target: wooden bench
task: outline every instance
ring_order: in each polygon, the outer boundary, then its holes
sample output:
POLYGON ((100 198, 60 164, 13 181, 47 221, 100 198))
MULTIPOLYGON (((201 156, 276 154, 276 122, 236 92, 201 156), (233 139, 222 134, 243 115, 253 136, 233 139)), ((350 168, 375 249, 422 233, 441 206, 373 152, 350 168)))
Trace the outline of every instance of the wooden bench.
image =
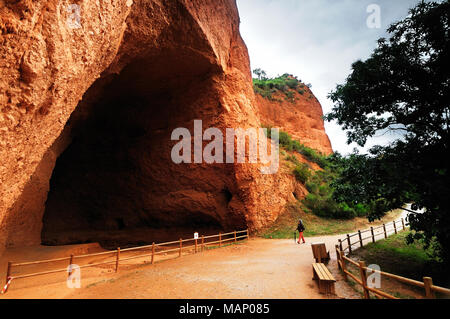
POLYGON ((313 243, 311 244, 314 260, 315 258, 316 263, 320 263, 325 262, 327 263, 330 259, 330 255, 329 251, 326 250, 326 246, 325 243, 313 243))
POLYGON ((335 294, 335 283, 336 281, 333 276, 327 268, 324 263, 314 263, 312 264, 313 270, 313 279, 317 281, 318 282, 319 290, 320 293, 329 295, 330 294, 335 294))

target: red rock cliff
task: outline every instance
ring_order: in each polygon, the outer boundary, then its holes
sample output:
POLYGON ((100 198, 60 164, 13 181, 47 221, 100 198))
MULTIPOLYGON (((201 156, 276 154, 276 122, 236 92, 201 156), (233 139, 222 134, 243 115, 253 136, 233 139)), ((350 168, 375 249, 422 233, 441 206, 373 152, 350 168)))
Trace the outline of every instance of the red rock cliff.
POLYGON ((333 153, 331 143, 328 136, 325 131, 323 118, 323 112, 320 103, 307 86, 303 86, 304 93, 301 94, 294 90, 290 90, 294 95, 292 100, 287 100, 283 94, 279 94, 275 95, 272 101, 257 94, 257 104, 259 111, 261 121, 264 125, 268 125, 279 128, 288 133, 295 139, 301 142, 301 143, 322 153, 328 155, 333 153))
MULTIPOLYGON (((269 106, 257 105, 252 87, 248 53, 239 33, 239 18, 235 0, 173 0, 144 0, 80 1, 80 28, 69 27, 67 21, 73 17, 65 2, 55 1, 4 1, 0 2, 0 170, 0 251, 5 247, 45 243, 56 244, 106 240, 114 234, 143 228, 168 229, 168 234, 176 236, 172 229, 226 229, 244 228, 257 229, 274 221, 287 202, 294 199, 295 182, 290 174, 282 170, 272 175, 262 175, 257 164, 190 164, 176 165, 170 160, 171 132, 178 127, 192 128, 194 119, 203 119, 203 127, 234 128, 260 127, 262 122, 272 117, 269 106)), ((306 144, 307 125, 298 131, 306 144)), ((144 235, 144 241, 157 240, 144 235)), ((282 123, 288 132, 291 124, 282 123)), ((320 132, 320 124, 312 128, 320 132)), ((127 243, 137 236, 130 235, 127 243)))

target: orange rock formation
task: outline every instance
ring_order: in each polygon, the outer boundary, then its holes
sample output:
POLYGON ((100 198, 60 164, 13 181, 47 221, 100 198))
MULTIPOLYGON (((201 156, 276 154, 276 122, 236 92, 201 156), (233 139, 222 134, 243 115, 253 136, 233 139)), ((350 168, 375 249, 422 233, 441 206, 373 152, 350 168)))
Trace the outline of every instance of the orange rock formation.
MULTIPOLYGON (((4 1, 0 3, 0 141, 0 251, 5 247, 45 243, 60 244, 93 241, 107 242, 108 236, 121 233, 133 234, 146 229, 210 229, 260 228, 273 222, 298 187, 291 175, 281 170, 275 175, 262 175, 257 164, 174 164, 170 159, 172 129, 179 127, 192 128, 194 119, 202 119, 204 127, 233 128, 260 127, 261 123, 270 119, 275 123, 304 118, 287 116, 288 110, 280 117, 274 116, 265 101, 258 104, 253 92, 247 49, 239 34, 239 18, 235 0, 216 0, 212 2, 200 0, 136 0, 80 1, 80 28, 72 28, 67 20, 73 19, 74 10, 68 10, 66 2, 54 1, 4 1)), ((282 126, 311 146, 317 145, 328 151, 318 117, 320 105, 316 104, 310 113, 301 111, 308 120, 297 131, 286 122, 282 126), (311 136, 307 123, 311 123, 311 136)), ((128 243, 157 240, 149 230, 133 242, 136 236, 118 237, 128 243)))
POLYGON ((260 119, 263 124, 278 127, 282 130, 288 133, 295 139, 301 142, 301 143, 322 153, 328 155, 333 153, 332 147, 329 139, 325 131, 323 118, 323 112, 320 103, 308 87, 304 86, 304 94, 299 94, 296 90, 291 90, 294 100, 293 102, 289 101, 280 93, 276 94, 273 101, 264 98, 260 95, 256 95, 257 99, 257 104, 259 108, 260 119))

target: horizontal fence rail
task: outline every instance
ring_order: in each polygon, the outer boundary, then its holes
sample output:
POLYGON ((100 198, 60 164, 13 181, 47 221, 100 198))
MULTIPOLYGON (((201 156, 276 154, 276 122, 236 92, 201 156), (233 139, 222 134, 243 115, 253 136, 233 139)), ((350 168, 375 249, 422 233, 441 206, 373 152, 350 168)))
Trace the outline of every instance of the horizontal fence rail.
POLYGON ((401 231, 405 230, 409 224, 403 217, 401 220, 395 221, 365 230, 359 230, 353 234, 347 234, 345 238, 338 239, 340 250, 351 254, 353 250, 359 247, 363 247, 365 241, 369 240, 374 243, 378 239, 383 238, 387 239, 390 235, 397 234, 401 231))
POLYGON ((1 293, 6 293, 13 279, 14 280, 21 279, 63 272, 68 272, 69 266, 74 264, 75 261, 79 261, 84 258, 101 257, 110 258, 110 260, 89 263, 77 267, 84 268, 112 264, 115 268, 115 272, 119 271, 120 262, 146 257, 150 257, 150 263, 154 264, 156 255, 176 254, 180 258, 184 252, 188 251, 196 254, 214 246, 220 248, 226 245, 234 244, 238 242, 249 238, 249 233, 247 228, 246 230, 236 231, 206 236, 199 236, 198 238, 182 239, 175 241, 160 243, 152 243, 151 245, 141 246, 123 249, 117 248, 116 250, 104 252, 80 255, 71 255, 66 257, 35 261, 25 262, 8 262, 6 270, 6 280, 5 285, 1 293), (67 262, 66 268, 61 268, 43 271, 13 275, 13 270, 23 267, 35 265, 51 264, 67 262), (127 253, 129 254, 134 253, 134 255, 123 257, 127 253))
POLYGON ((429 299, 436 298, 435 292, 450 296, 450 289, 445 288, 433 285, 432 277, 423 277, 423 282, 396 275, 367 267, 364 261, 356 262, 345 255, 351 254, 353 250, 364 246, 369 238, 372 243, 376 242, 378 236, 386 239, 389 236, 405 230, 409 224, 402 218, 401 220, 375 227, 363 231, 359 230, 353 234, 347 234, 345 238, 337 240, 339 243, 335 246, 338 269, 342 271, 345 280, 348 281, 349 277, 362 287, 365 299, 369 299, 372 292, 377 298, 400 299, 379 289, 375 288, 369 287, 367 280, 367 272, 372 273, 377 273, 385 277, 416 287, 424 289, 425 297, 429 299), (359 272, 359 276, 349 271, 349 266, 353 267, 359 272), (370 233, 370 236, 362 237, 365 233, 370 233), (352 237, 357 239, 352 241, 352 237), (359 247, 352 248, 354 245, 359 247))

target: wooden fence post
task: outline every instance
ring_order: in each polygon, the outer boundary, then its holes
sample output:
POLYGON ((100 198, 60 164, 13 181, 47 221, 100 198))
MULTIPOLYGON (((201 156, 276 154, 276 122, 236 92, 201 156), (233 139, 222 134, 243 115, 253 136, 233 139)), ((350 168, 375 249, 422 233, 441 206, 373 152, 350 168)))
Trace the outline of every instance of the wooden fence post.
POLYGON ((120 247, 117 248, 116 261, 116 267, 115 272, 117 273, 119 269, 120 252, 120 247))
POLYGON ((199 240, 195 239, 195 254, 197 254, 197 249, 198 241, 199 240))
POLYGON ((394 230, 395 234, 398 234, 397 230, 396 221, 393 221, 394 230))
POLYGON ((179 243, 179 257, 181 257, 182 253, 182 238, 180 238, 179 243))
POLYGON ((220 248, 222 244, 221 237, 221 233, 219 233, 219 248, 220 248))
POLYGON ((202 235, 201 246, 201 250, 203 253, 204 249, 204 235, 202 235))
POLYGON ((236 231, 234 231, 234 242, 236 243, 237 242, 237 238, 236 231))
POLYGON ((360 243, 360 247, 363 247, 363 243, 361 231, 359 229, 358 231, 359 239, 360 243))
POLYGON ((342 242, 342 240, 341 239, 337 240, 339 241, 339 245, 340 251, 343 251, 342 242))
POLYGON ((347 281, 348 281, 348 277, 346 271, 346 266, 345 262, 346 262, 344 258, 342 257, 345 255, 344 251, 341 250, 339 256, 340 254, 341 265, 343 273, 344 280, 347 281))
POLYGON ((151 260, 151 264, 154 264, 154 260, 155 248, 155 244, 153 241, 152 246, 152 251, 151 260))
POLYGON ((349 254, 353 253, 352 252, 352 248, 351 243, 350 236, 351 235, 347 234, 347 239, 349 251, 349 254))
POLYGON ((5 286, 8 282, 9 278, 11 274, 12 264, 12 262, 8 262, 7 264, 6 277, 5 286))
POLYGON ((424 277, 423 279, 425 286, 426 298, 429 299, 436 299, 434 291, 432 289, 433 283, 432 278, 428 277, 424 277))
POLYGON ((405 223, 404 218, 401 219, 402 223, 402 227, 404 231, 405 229, 405 223))
POLYGON ((360 271, 362 284, 363 286, 364 294, 364 298, 366 299, 370 299, 370 296, 369 291, 367 288, 367 276, 366 269, 364 269, 366 266, 364 261, 360 261, 359 264, 360 271))
POLYGON ((249 239, 249 231, 247 228, 246 231, 247 239, 249 239))
POLYGON ((69 268, 68 277, 70 277, 72 273, 72 269, 71 265, 73 264, 73 260, 74 256, 73 254, 70 255, 69 264, 69 268))
POLYGON ((371 231, 372 239, 373 243, 375 243, 375 238, 374 229, 375 228, 371 227, 371 231))
POLYGON ((341 270, 340 261, 341 259, 339 253, 340 255, 339 246, 340 245, 335 245, 336 255, 338 270, 341 270))
POLYGON ((384 233, 385 239, 387 239, 387 235, 386 226, 387 225, 383 224, 384 233))

